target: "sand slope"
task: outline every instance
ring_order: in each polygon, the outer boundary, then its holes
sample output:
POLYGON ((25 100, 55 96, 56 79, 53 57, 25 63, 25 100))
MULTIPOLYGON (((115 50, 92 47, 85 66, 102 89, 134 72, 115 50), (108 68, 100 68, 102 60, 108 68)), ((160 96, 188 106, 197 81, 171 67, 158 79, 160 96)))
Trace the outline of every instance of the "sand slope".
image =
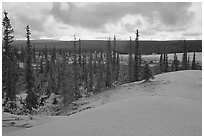
POLYGON ((67 117, 65 116, 53 117, 51 121, 38 126, 9 133, 6 135, 76 135, 80 136, 87 135, 93 135, 97 136, 106 135, 134 135, 138 136, 141 135, 145 136, 156 135, 172 135, 176 136, 187 135, 202 135, 202 71, 179 71, 159 75, 151 82, 144 83, 140 82, 119 86, 118 88, 108 92, 109 93, 107 97, 103 102, 103 104, 67 117))

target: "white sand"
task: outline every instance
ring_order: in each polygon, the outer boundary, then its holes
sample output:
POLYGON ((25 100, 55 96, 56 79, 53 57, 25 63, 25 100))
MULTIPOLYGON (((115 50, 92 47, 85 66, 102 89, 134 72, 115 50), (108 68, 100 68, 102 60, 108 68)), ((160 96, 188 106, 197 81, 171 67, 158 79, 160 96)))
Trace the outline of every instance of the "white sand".
POLYGON ((92 135, 98 136, 105 135, 134 135, 138 136, 140 135, 144 136, 157 135, 172 135, 176 136, 191 135, 202 135, 202 71, 181 71, 177 72, 174 72, 158 75, 152 82, 144 83, 139 82, 130 84, 126 84, 103 94, 108 96, 103 99, 102 105, 98 105, 94 108, 89 109, 67 117, 65 116, 53 117, 51 121, 28 129, 24 129, 6 134, 9 135, 54 135, 52 136, 61 135, 79 135, 77 136, 92 135))

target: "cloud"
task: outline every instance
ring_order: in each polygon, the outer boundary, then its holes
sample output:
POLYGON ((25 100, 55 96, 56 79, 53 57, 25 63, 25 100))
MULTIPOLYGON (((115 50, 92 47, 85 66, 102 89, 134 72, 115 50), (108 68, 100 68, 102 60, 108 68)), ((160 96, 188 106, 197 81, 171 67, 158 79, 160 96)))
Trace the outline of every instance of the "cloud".
POLYGON ((70 24, 72 25, 85 27, 93 29, 102 27, 107 23, 114 23, 119 21, 120 19, 128 14, 131 14, 136 16, 139 15, 143 16, 149 23, 153 23, 158 20, 163 24, 170 26, 180 25, 185 23, 185 24, 191 20, 193 16, 193 12, 189 11, 188 10, 188 9, 191 5, 191 3, 172 3, 174 2, 166 3, 144 3, 140 2, 130 3, 119 2, 117 3, 87 3, 83 4, 86 6, 79 6, 78 3, 53 3, 53 5, 50 13, 58 20, 62 21, 66 24, 70 24), (67 9, 64 9, 60 8, 64 5, 66 5, 67 9))
POLYGON ((201 36, 202 34, 203 33, 195 32, 190 32, 192 33, 186 32, 188 33, 183 33, 183 36, 201 36))
POLYGON ((36 39, 41 38, 47 38, 64 39, 68 40, 72 39, 74 33, 79 37, 86 39, 107 38, 110 36, 116 35, 120 39, 129 39, 129 36, 135 37, 135 29, 139 29, 141 35, 140 39, 159 38, 165 39, 165 37, 172 38, 187 37, 197 37, 196 33, 201 33, 202 21, 201 7, 202 3, 178 2, 107 2, 102 2, 98 3, 90 2, 64 2, 44 3, 42 2, 38 3, 33 2, 25 3, 27 2, 15 3, 11 2, 5 3, 2 3, 2 9, 8 11, 15 33, 15 38, 25 38, 25 26, 29 24, 31 28, 32 38, 36 39), (186 33, 194 31, 195 35, 190 36, 186 33))
POLYGON ((22 2, 18 3, 14 2, 15 3, 7 2, 9 3, 6 2, 2 3, 2 9, 7 11, 8 12, 8 16, 11 20, 11 23, 14 29, 14 32, 15 38, 21 38, 25 37, 25 29, 26 25, 29 25, 31 29, 32 36, 36 38, 38 38, 40 37, 39 33, 43 33, 45 30, 46 21, 48 20, 48 16, 49 6, 51 6, 51 3, 31 3, 33 2, 28 3, 24 3, 22 2))

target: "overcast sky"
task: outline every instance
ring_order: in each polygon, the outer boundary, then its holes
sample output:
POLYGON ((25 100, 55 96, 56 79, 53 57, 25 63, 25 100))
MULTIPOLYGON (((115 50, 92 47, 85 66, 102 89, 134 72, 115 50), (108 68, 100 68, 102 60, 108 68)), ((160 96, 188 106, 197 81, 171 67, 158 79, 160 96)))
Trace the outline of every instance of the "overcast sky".
POLYGON ((157 40, 198 39, 202 39, 202 3, 197 2, 193 3, 175 2, 168 3, 146 2, 113 3, 106 2, 100 3, 79 3, 81 2, 73 3, 30 3, 17 3, 11 2, 7 3, 3 2, 2 5, 2 10, 6 10, 11 21, 15 34, 15 39, 20 39, 25 38, 25 26, 30 24, 31 32, 31 38, 34 39, 48 39, 46 38, 65 40, 73 40, 73 36, 74 34, 82 39, 103 39, 105 40, 109 37, 113 38, 113 35, 116 35, 117 39, 127 40, 131 36, 134 40, 135 36, 135 30, 139 28, 140 40, 157 40))

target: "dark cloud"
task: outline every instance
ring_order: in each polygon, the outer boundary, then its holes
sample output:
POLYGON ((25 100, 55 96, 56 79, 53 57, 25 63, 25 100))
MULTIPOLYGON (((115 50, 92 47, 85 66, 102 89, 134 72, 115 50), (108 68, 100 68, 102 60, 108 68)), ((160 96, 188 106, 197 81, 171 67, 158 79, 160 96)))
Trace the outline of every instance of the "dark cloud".
POLYGON ((169 26, 181 25, 186 24, 191 20, 193 16, 193 12, 191 12, 187 9, 191 6, 191 3, 177 2, 175 3, 171 2, 169 3, 165 2, 161 3, 157 2, 152 3, 150 2, 146 3, 138 2, 130 3, 132 2, 123 3, 125 2, 119 3, 121 2, 113 3, 109 3, 103 2, 105 3, 88 3, 87 2, 85 6, 80 6, 79 7, 77 3, 64 3, 62 4, 67 4, 67 10, 63 9, 63 10, 60 8, 62 3, 54 3, 50 12, 56 19, 65 23, 68 24, 90 28, 94 29, 102 27, 107 23, 113 23, 118 21, 123 17, 128 14, 136 15, 140 15, 144 17, 149 23, 153 23, 156 20, 160 21, 161 23, 166 25, 169 26))

